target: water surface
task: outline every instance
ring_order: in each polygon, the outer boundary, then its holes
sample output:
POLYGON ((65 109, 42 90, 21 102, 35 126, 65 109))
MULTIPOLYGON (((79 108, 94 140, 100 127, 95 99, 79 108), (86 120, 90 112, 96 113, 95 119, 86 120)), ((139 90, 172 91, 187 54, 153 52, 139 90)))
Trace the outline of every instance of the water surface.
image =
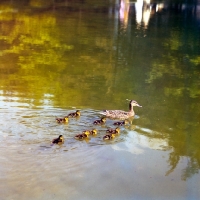
POLYGON ((150 4, 140 1, 128 3, 123 1, 96 2, 92 1, 55 1, 51 3, 44 1, 31 0, 33 1, 0 1, 0 145, 0 191, 2 199, 115 199, 200 199, 199 181, 200 157, 200 138, 199 134, 200 128, 199 120, 200 116, 199 96, 200 92, 200 49, 199 30, 200 22, 198 5, 188 4, 176 4, 155 2, 150 4), (93 126, 92 121, 101 118, 100 111, 106 109, 117 109, 128 110, 128 103, 125 99, 134 99, 144 107, 135 109, 136 115, 131 124, 121 128, 121 134, 112 141, 106 142, 102 140, 107 128, 114 128, 112 120, 108 119, 104 126, 93 126), (81 117, 77 119, 72 119, 66 124, 56 124, 55 118, 64 116, 77 109, 81 109, 81 117), (83 141, 74 140, 74 136, 84 130, 95 128, 99 131, 97 136, 83 141), (61 145, 51 145, 51 140, 61 134, 65 137, 65 142, 61 145))

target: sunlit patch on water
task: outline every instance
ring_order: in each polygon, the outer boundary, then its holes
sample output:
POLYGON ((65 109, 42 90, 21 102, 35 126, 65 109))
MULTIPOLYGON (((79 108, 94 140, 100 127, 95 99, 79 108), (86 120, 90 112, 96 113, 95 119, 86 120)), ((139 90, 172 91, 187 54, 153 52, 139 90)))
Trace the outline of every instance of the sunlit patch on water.
POLYGON ((124 141, 123 139, 123 143, 117 144, 112 145, 112 148, 116 150, 127 151, 134 154, 140 154, 144 153, 147 148, 157 150, 164 150, 169 149, 169 146, 168 141, 166 138, 162 138, 150 137, 149 133, 150 134, 153 134, 162 135, 162 134, 146 128, 142 128, 138 126, 135 127, 136 130, 132 130, 128 131, 126 135, 123 135, 124 141), (145 134, 141 134, 141 130, 143 133, 147 133, 145 134))

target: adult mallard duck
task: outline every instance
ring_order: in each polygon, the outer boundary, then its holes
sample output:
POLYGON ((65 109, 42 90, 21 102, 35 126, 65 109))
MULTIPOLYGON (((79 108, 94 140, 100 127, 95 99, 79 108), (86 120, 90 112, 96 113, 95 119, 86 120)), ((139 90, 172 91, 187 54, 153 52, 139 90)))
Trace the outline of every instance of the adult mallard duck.
POLYGON ((123 120, 125 121, 120 122, 116 122, 112 125, 122 126, 125 125, 129 123, 127 119, 123 120))
POLYGON ((105 124, 106 120, 106 117, 103 117, 99 120, 95 120, 93 123, 93 124, 98 125, 100 125, 105 124))
POLYGON ((90 133, 89 131, 83 131, 82 134, 79 134, 74 137, 75 139, 82 140, 86 138, 88 138, 88 137, 90 133))
POLYGON ((133 106, 143 107, 141 106, 134 100, 130 100, 129 105, 129 110, 128 112, 120 110, 106 110, 100 113, 101 114, 106 116, 107 117, 115 119, 119 119, 124 120, 129 118, 135 115, 135 113, 133 109, 133 106))
POLYGON ((59 123, 67 123, 68 121, 68 117, 67 116, 63 118, 56 118, 56 122, 59 123))
POLYGON ((110 140, 114 138, 115 136, 115 134, 108 134, 104 136, 103 135, 103 140, 110 140))
POLYGON ((118 127, 115 129, 110 129, 106 130, 106 133, 117 134, 121 133, 120 132, 120 128, 118 127))
POLYGON ((80 117, 80 111, 78 109, 76 112, 70 113, 69 112, 68 117, 75 118, 76 117, 80 117))
POLYGON ((52 140, 52 144, 59 144, 64 142, 64 137, 61 135, 59 135, 59 137, 52 140))

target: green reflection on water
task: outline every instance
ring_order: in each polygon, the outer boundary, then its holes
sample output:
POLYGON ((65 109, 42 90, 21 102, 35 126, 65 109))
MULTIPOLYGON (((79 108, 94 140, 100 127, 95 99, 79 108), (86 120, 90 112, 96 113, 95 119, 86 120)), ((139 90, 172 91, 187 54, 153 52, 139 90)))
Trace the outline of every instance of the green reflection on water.
POLYGON ((50 6, 43 1, 31 1, 22 11, 13 4, 1 5, 0 9, 6 11, 0 15, 1 26, 0 41, 0 58, 1 62, 0 66, 1 76, 0 83, 3 96, 12 98, 19 97, 20 101, 32 104, 36 107, 47 104, 51 106, 65 108, 69 106, 85 107, 96 109, 128 109, 126 98, 137 100, 143 106, 141 110, 137 109, 136 113, 141 117, 134 122, 141 126, 156 131, 151 134, 144 132, 137 131, 151 138, 167 138, 169 147, 173 149, 169 156, 170 169, 166 174, 170 173, 176 167, 182 156, 190 157, 188 167, 183 173, 183 180, 200 170, 200 153, 199 148, 200 140, 199 129, 200 110, 199 101, 200 88, 199 55, 197 50, 192 51, 192 46, 196 49, 195 39, 197 35, 186 32, 177 21, 175 25, 167 21, 169 29, 162 23, 155 25, 156 17, 152 19, 152 22, 146 30, 143 26, 138 28, 132 20, 126 29, 113 15, 109 17, 102 9, 97 13, 90 7, 91 1, 82 10, 78 3, 74 11, 66 7, 46 9, 40 9, 50 6), (187 51, 186 43, 191 47, 187 51), (16 13, 15 9, 19 9, 16 13))

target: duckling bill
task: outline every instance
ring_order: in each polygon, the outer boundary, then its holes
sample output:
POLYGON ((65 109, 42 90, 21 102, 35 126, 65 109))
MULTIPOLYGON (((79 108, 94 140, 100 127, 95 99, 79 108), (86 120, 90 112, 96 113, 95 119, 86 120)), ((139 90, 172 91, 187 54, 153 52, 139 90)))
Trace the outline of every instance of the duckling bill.
POLYGON ((59 135, 59 137, 52 140, 52 144, 57 144, 65 142, 64 141, 64 137, 61 135, 59 135))
POLYGON ((79 110, 75 111, 77 112, 70 113, 69 112, 68 117, 75 118, 76 117, 80 117, 81 114, 79 110))

